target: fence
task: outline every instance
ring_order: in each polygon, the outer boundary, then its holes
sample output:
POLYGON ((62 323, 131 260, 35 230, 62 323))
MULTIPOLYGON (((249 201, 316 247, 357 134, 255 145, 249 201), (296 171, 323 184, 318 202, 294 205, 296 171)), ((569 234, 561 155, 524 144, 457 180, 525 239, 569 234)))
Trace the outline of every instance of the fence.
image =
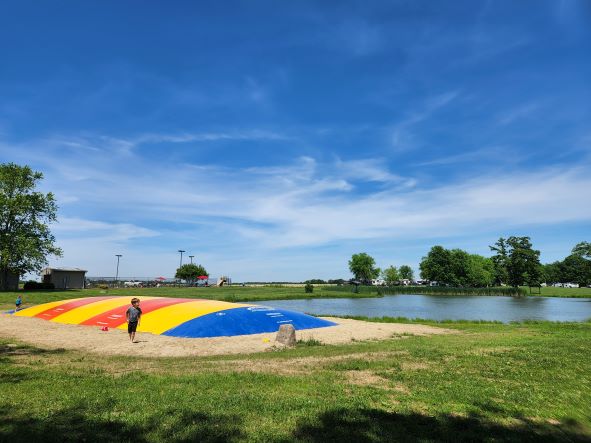
POLYGON ((100 285, 106 285, 110 287, 147 287, 170 286, 187 286, 191 284, 200 286, 202 285, 215 283, 216 279, 200 280, 198 282, 192 283, 186 282, 179 279, 161 279, 153 277, 124 277, 124 276, 116 278, 115 277, 94 276, 90 277, 86 277, 86 287, 91 288, 100 285))

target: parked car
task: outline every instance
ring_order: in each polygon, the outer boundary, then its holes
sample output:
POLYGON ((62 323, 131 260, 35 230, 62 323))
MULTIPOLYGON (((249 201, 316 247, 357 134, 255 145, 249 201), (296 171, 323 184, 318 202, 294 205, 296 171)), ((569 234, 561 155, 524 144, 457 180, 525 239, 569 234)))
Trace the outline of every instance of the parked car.
POLYGON ((131 280, 133 281, 125 281, 124 283, 124 287, 143 287, 143 283, 140 281, 135 281, 131 280))

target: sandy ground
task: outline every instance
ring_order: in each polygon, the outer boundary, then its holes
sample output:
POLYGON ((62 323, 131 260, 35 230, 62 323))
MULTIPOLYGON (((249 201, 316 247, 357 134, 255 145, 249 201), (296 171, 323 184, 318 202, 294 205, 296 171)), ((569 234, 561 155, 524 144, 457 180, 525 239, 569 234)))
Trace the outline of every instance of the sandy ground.
MULTIPOLYGON (((0 314, 0 337, 11 338, 43 348, 50 349, 64 348, 92 352, 104 355, 127 355, 146 356, 171 357, 178 356, 203 356, 227 354, 243 354, 267 351, 282 346, 275 342, 276 333, 255 334, 231 337, 201 338, 180 338, 142 333, 136 335, 137 343, 131 344, 126 331, 114 329, 105 332, 96 327, 61 324, 39 319, 0 314)), ((421 335, 452 333, 457 331, 417 324, 374 323, 357 320, 323 317, 338 324, 337 326, 297 331, 295 336, 299 340, 315 339, 325 344, 336 344, 364 340, 387 339, 404 334, 421 335)))

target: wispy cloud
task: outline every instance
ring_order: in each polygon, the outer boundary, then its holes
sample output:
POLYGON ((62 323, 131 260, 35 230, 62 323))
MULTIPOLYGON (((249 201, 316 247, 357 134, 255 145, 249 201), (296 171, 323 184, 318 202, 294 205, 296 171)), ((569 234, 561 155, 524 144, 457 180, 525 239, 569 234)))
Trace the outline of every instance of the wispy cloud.
POLYGON ((416 163, 415 166, 432 166, 453 165, 463 163, 471 163, 487 161, 489 165, 492 163, 517 163, 527 157, 520 153, 515 149, 503 146, 491 146, 470 151, 454 154, 416 163))
POLYGON ((521 119, 528 118, 538 111, 540 109, 540 105, 537 103, 526 103, 505 111, 501 113, 497 116, 497 120, 499 125, 506 125, 511 124, 516 121, 521 119))
POLYGON ((448 91, 448 92, 428 98, 418 110, 410 111, 406 117, 392 126, 391 133, 391 142, 396 152, 402 152, 414 149, 416 145, 416 136, 413 127, 430 118, 436 112, 449 104, 458 97, 459 91, 448 91))
MULTIPOLYGON (((58 157, 46 156, 41 144, 29 143, 28 158, 43 158, 44 188, 53 191, 60 199, 60 223, 54 227, 59 242, 71 249, 61 263, 96 263, 83 255, 90 248, 102 248, 101 257, 108 262, 114 250, 123 250, 130 255, 134 254, 134 244, 152 245, 141 262, 145 264, 173 244, 194 244, 212 259, 225 260, 214 251, 221 249, 239 254, 277 254, 284 250, 363 241, 385 241, 441 237, 526 226, 591 221, 591 206, 580 203, 588 200, 587 189, 591 189, 591 180, 584 165, 523 171, 519 175, 499 174, 468 180, 421 183, 419 179, 391 169, 383 158, 334 159, 327 162, 307 155, 282 164, 251 168, 229 167, 220 162, 203 163, 199 165, 151 162, 132 149, 126 161, 113 161, 101 151, 83 149, 85 162, 76 155, 58 157), (379 185, 366 187, 365 182, 379 185)), ((438 165, 494 155, 495 148, 428 161, 424 164, 438 165)), ((151 135, 145 140, 168 140, 168 136, 151 135)), ((197 135, 180 136, 180 143, 197 135)), ((99 144, 87 139, 90 147, 99 144)), ((440 107, 450 100, 439 100, 440 107)))

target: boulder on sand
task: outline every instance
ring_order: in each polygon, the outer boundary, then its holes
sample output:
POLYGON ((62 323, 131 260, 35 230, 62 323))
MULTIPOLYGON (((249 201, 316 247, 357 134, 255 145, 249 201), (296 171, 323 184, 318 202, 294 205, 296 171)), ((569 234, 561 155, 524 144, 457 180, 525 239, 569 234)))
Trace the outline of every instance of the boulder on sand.
POLYGON ((280 326, 280 327, 276 337, 276 341, 286 346, 292 347, 296 345, 296 335, 294 326, 291 324, 284 324, 280 326))

